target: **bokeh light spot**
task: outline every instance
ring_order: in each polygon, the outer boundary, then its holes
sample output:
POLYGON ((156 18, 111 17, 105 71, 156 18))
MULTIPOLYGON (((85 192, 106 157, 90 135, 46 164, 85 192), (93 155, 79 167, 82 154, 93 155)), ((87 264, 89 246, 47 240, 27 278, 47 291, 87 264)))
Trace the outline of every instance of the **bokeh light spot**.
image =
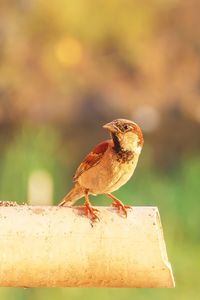
POLYGON ((152 106, 148 105, 143 105, 139 107, 134 111, 133 118, 141 127, 145 132, 151 132, 157 129, 158 126, 160 122, 160 115, 157 109, 152 106))
POLYGON ((60 64, 61 64, 66 67, 69 67, 74 66, 80 63, 82 59, 82 48, 81 43, 77 40, 73 38, 69 37, 64 37, 66 38, 62 38, 57 44, 55 48, 55 53, 56 57, 60 64))

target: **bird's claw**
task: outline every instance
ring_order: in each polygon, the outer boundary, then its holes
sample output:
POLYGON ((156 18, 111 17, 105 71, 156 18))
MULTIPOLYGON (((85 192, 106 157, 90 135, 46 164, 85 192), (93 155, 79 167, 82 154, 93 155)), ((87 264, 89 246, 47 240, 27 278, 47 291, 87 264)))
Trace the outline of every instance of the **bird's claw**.
POLYGON ((122 210, 122 212, 125 216, 126 218, 127 216, 127 209, 131 209, 131 206, 124 205, 120 200, 115 200, 112 204, 112 206, 116 208, 118 213, 120 213, 122 210))
POLYGON ((99 210, 95 208, 94 208, 90 205, 86 203, 85 206, 85 210, 87 217, 89 217, 93 220, 97 220, 101 221, 100 220, 97 214, 95 213, 99 212, 99 210))

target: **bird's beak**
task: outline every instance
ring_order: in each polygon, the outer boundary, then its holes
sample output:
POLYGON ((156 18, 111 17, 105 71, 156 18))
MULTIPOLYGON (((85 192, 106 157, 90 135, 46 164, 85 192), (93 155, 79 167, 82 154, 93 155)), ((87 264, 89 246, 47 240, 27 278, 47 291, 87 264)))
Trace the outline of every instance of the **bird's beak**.
POLYGON ((108 129, 109 131, 114 133, 118 131, 117 127, 116 126, 113 122, 109 122, 111 123, 108 123, 104 125, 103 126, 104 129, 108 129))

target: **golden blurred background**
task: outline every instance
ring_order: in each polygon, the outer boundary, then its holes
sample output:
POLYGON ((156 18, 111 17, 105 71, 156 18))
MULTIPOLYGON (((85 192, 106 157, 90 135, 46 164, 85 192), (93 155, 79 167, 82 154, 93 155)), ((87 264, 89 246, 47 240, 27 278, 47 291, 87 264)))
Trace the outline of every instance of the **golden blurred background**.
MULTIPOLYGON (((0 167, 0 199, 35 204, 56 204, 72 185, 72 175, 83 157, 99 142, 107 137, 107 133, 100 127, 106 122, 119 117, 135 120, 142 128, 145 139, 145 145, 135 174, 128 184, 116 193, 126 204, 147 205, 157 205, 160 210, 169 256, 174 270, 177 286, 175 290, 171 290, 87 289, 0 289, 0 299, 57 299, 70 297, 70 299, 130 299, 135 296, 139 299, 198 299, 200 291, 199 279, 200 255, 199 213, 200 173, 200 2, 196 0, 114 0, 97 0, 51 1, 34 0, 2 1, 0 3, 0 167)), ((101 196, 92 200, 94 204, 109 205, 108 201, 101 196)))

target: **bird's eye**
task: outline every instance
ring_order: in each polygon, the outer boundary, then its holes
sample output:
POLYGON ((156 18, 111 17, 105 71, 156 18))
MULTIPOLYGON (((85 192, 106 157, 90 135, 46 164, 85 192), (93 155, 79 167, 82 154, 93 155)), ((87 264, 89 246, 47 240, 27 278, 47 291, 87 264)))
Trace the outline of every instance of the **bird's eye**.
POLYGON ((129 126, 125 124, 124 127, 125 130, 128 130, 129 128, 129 126))

